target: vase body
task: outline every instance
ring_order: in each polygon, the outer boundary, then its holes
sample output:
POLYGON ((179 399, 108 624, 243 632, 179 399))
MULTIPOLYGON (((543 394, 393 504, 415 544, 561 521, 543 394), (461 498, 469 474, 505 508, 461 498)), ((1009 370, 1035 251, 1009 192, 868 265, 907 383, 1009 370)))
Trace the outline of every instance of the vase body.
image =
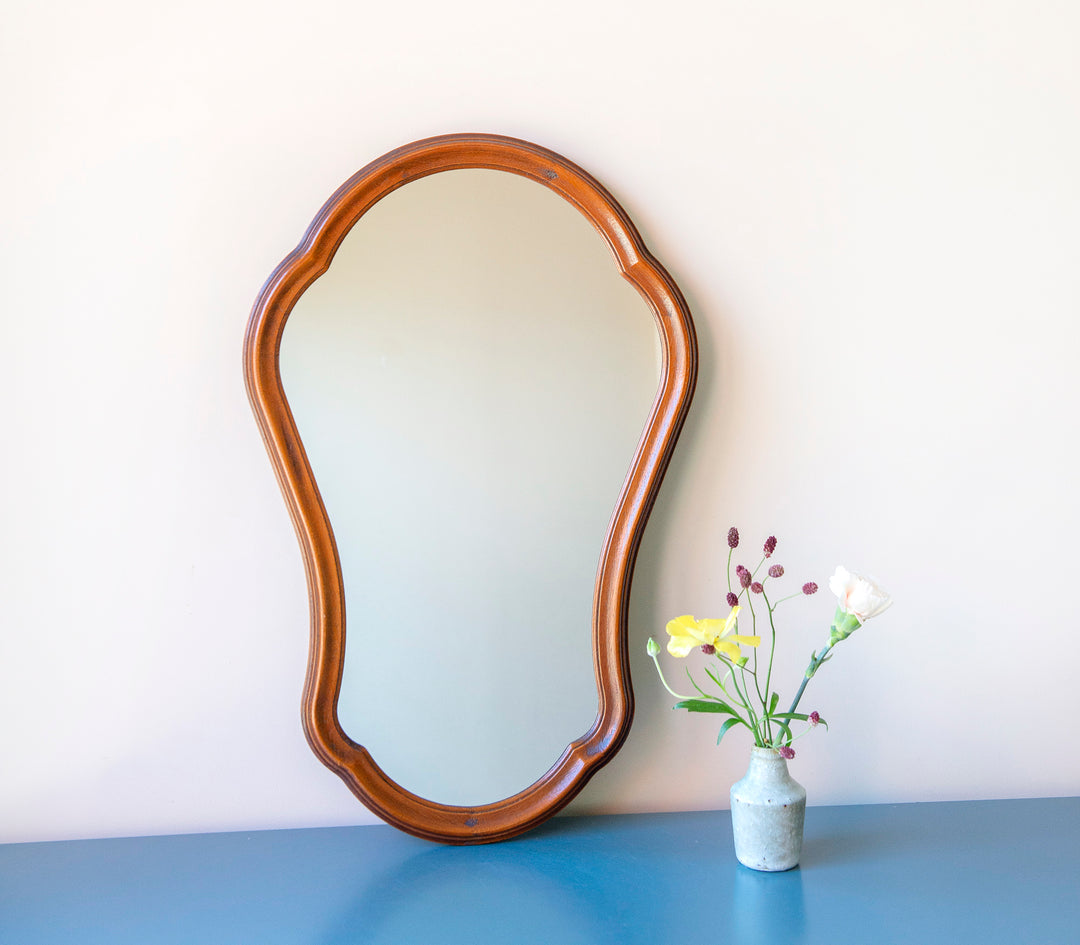
POLYGON ((745 866, 761 871, 782 871, 796 867, 801 856, 806 800, 806 790, 790 776, 786 760, 775 750, 754 747, 745 777, 732 786, 730 795, 732 823, 736 856, 745 866))

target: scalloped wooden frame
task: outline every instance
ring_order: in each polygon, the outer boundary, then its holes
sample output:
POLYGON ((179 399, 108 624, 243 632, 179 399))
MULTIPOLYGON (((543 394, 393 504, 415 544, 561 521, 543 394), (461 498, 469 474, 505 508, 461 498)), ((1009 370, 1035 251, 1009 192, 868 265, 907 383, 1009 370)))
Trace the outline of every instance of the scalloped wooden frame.
POLYGON ((634 714, 626 630, 633 566, 648 518, 686 415, 696 381, 697 347, 690 311, 677 285, 647 249, 630 219, 611 194, 582 169, 550 150, 513 138, 481 134, 455 134, 421 140, 392 151, 360 170, 332 195, 309 226, 300 244, 282 261, 264 285, 250 315, 244 346, 245 385, 303 551, 311 607, 310 652, 302 704, 304 732, 313 751, 375 814, 404 831, 431 840, 457 844, 490 842, 510 838, 539 824, 566 805, 623 744, 634 714), (653 311, 662 344, 661 380, 648 422, 634 456, 603 545, 593 599, 593 654, 600 709, 592 728, 571 743, 543 777, 510 798, 474 807, 443 805, 411 793, 386 776, 364 747, 347 736, 336 717, 345 650, 345 598, 339 558, 333 532, 281 383, 279 352, 284 325, 301 294, 327 269, 346 234, 372 205, 404 184, 438 172, 467 168, 486 168, 518 174, 544 185, 574 205, 604 237, 623 276, 635 286, 653 311))

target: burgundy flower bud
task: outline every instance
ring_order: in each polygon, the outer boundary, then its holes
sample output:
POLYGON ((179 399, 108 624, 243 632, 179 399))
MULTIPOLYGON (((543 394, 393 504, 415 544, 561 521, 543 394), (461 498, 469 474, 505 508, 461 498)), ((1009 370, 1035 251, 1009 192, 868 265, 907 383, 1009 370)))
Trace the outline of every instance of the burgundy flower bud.
POLYGON ((811 581, 804 584, 802 588, 802 593, 806 595, 811 595, 817 592, 818 586, 816 583, 811 581))
POLYGON ((817 726, 820 722, 820 717, 819 713, 815 710, 809 714, 808 719, 812 726, 817 726))
POLYGON ((744 567, 740 565, 736 570, 739 582, 742 588, 746 588, 750 586, 752 579, 751 573, 744 567))
POLYGON ((739 543, 739 533, 737 527, 731 527, 728 532, 727 539, 729 548, 734 549, 738 547, 739 543))
POLYGON ((784 567, 778 564, 773 564, 768 570, 769 576, 773 578, 779 578, 783 576, 784 572, 784 567))
POLYGON ((716 650, 715 645, 705 643, 700 646, 701 652, 707 655, 711 655, 715 654, 716 650))
POLYGON ((795 758, 795 751, 789 746, 780 746, 777 750, 781 757, 788 760, 795 758))
POLYGON ((738 596, 733 592, 728 592, 726 598, 727 604, 731 607, 735 607, 738 603, 738 596))
POLYGON ((777 545, 777 540, 775 536, 769 536, 764 543, 764 557, 770 557, 773 553, 777 545))
POLYGON ((756 594, 761 594, 763 591, 763 585, 759 582, 753 582, 750 586, 750 590, 756 594))

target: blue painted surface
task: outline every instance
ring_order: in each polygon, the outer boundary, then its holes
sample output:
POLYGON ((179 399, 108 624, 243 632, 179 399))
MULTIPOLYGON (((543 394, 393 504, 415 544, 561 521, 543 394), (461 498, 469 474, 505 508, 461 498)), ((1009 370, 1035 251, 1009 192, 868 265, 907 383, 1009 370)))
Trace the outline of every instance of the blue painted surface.
POLYGON ((1080 944, 1080 798, 809 808, 803 861, 799 869, 779 874, 755 873, 734 861, 728 812, 558 818, 516 840, 483 847, 441 847, 381 826, 0 845, 0 941, 3 945, 167 943, 258 943, 480 945, 547 943, 799 945, 850 943, 1068 945, 1080 944))

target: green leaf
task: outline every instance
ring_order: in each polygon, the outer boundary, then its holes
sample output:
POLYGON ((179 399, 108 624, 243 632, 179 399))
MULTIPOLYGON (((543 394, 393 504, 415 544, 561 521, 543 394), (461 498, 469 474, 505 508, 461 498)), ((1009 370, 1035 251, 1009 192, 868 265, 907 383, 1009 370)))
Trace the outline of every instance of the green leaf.
POLYGON ((779 701, 779 694, 776 692, 774 692, 769 703, 768 713, 771 717, 776 709, 777 705, 779 701))
POLYGON ((727 704, 719 700, 713 701, 698 699, 690 699, 676 703, 673 708, 678 709, 685 709, 690 712, 709 713, 719 713, 737 716, 737 713, 727 704))
POLYGON ((774 722, 781 731, 781 742, 786 737, 788 744, 793 740, 793 735, 789 726, 784 722, 774 717, 772 721, 774 722))
MULTIPOLYGON (((809 716, 806 714, 785 712, 787 713, 778 713, 771 718, 776 722, 782 719, 786 719, 802 721, 809 721, 809 716)), ((823 726, 828 730, 828 725, 825 719, 819 717, 818 724, 823 726)))
POLYGON ((745 724, 741 719, 735 718, 730 718, 724 722, 720 729, 716 744, 719 745, 722 739, 729 729, 738 724, 745 724))
POLYGON ((713 673, 707 665, 705 668, 705 672, 718 688, 724 691, 724 686, 720 681, 713 673))

